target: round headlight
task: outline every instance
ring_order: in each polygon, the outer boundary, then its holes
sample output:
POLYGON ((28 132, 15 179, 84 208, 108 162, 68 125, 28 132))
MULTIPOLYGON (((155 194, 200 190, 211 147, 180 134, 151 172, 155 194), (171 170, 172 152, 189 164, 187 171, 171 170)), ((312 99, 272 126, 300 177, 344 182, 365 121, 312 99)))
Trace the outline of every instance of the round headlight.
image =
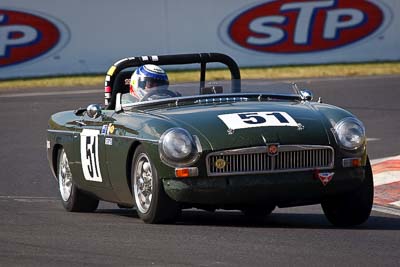
POLYGON ((338 140, 339 144, 345 149, 354 150, 360 148, 365 142, 365 129, 361 121, 355 118, 349 118, 351 117, 340 120, 334 127, 338 140))
POLYGON ((159 149, 161 160, 165 163, 170 166, 177 167, 185 166, 194 163, 198 158, 199 153, 198 153, 195 142, 193 136, 189 132, 184 129, 180 128, 173 128, 168 130, 161 136, 159 145, 159 149))

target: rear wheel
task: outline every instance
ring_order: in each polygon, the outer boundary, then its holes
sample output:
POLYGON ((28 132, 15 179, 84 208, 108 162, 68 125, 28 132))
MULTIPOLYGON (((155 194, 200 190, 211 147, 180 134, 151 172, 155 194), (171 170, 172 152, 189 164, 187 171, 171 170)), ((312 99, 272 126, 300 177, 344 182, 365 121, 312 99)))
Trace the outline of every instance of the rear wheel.
POLYGON ((62 203, 64 207, 67 211, 76 212, 91 212, 97 209, 99 202, 100 201, 86 194, 77 188, 73 181, 72 174, 69 165, 68 159, 65 150, 61 149, 58 154, 58 167, 57 171, 58 173, 59 189, 62 203))
POLYGON ((134 195, 136 209, 139 217, 146 223, 163 223, 174 222, 180 211, 178 204, 167 196, 164 190, 162 182, 159 178, 156 169, 144 147, 140 145, 137 148, 134 155, 132 163, 132 191, 134 195))
POLYGON ((328 220, 335 226, 345 227, 359 225, 365 222, 369 217, 372 209, 374 190, 372 169, 368 158, 366 169, 366 176, 361 185, 356 191, 331 198, 322 202, 321 205, 328 220))

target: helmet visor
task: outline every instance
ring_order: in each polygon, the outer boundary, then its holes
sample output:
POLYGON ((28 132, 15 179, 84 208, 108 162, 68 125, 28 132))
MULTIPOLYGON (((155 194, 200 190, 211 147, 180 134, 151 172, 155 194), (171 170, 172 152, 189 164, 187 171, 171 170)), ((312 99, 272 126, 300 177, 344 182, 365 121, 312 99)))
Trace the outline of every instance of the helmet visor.
POLYGON ((165 86, 169 85, 169 81, 167 80, 157 79, 149 77, 140 77, 138 83, 138 87, 144 89, 148 89, 161 86, 165 86))

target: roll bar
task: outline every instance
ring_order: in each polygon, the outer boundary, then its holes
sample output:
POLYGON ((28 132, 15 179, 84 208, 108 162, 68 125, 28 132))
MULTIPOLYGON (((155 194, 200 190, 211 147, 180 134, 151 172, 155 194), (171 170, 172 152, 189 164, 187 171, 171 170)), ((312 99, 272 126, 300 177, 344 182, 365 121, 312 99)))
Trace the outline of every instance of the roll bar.
POLYGON ((206 63, 221 63, 226 65, 230 71, 231 74, 232 92, 241 92, 240 73, 238 65, 232 58, 224 54, 218 53, 198 53, 196 54, 182 54, 170 55, 129 57, 120 60, 114 63, 109 69, 106 75, 105 82, 105 103, 108 109, 114 109, 117 91, 118 89, 115 85, 117 75, 124 69, 132 67, 138 67, 145 64, 166 65, 179 65, 200 63, 200 89, 205 86, 206 63))

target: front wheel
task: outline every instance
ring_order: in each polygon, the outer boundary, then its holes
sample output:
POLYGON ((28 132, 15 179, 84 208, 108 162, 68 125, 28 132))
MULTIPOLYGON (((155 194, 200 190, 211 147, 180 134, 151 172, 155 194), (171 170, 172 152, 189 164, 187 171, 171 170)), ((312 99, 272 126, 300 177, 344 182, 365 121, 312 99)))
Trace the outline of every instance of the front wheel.
POLYGON ((142 145, 139 145, 135 152, 132 163, 132 191, 134 195, 136 209, 139 217, 146 223, 163 223, 174 222, 180 211, 178 204, 167 196, 164 190, 162 182, 159 178, 155 167, 152 161, 142 145))
POLYGON ((61 198, 62 203, 64 207, 67 211, 74 212, 91 212, 97 209, 99 202, 99 200, 92 197, 79 190, 74 183, 72 178, 72 174, 70 169, 68 160, 67 155, 64 149, 61 149, 58 154, 58 172, 59 190, 61 198))
POLYGON ((359 225, 365 222, 369 217, 372 209, 374 192, 372 169, 368 158, 365 169, 366 175, 360 187, 354 192, 349 193, 331 198, 322 202, 321 204, 326 217, 334 226, 345 227, 359 225))

